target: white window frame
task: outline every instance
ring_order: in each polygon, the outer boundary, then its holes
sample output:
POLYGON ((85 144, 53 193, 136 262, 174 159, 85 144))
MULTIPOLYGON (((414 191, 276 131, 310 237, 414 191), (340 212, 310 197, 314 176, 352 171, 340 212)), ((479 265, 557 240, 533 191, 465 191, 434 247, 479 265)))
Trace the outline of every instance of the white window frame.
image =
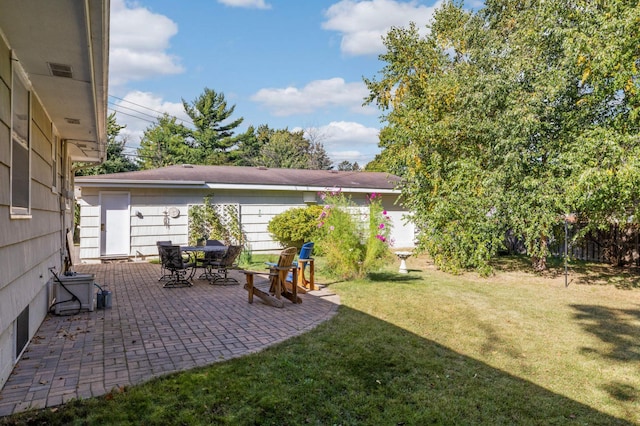
POLYGON ((27 218, 31 218, 31 122, 32 118, 31 103, 31 86, 27 77, 20 65, 13 61, 12 71, 11 104, 11 155, 10 188, 11 218, 20 219, 27 218), (26 182, 27 198, 26 206, 22 205, 14 206, 14 173, 18 167, 15 163, 16 152, 15 147, 16 143, 20 145, 27 151, 27 161, 26 182), (20 135, 17 131, 16 117, 21 112, 16 112, 16 87, 21 86, 27 94, 26 116, 26 135, 20 135))

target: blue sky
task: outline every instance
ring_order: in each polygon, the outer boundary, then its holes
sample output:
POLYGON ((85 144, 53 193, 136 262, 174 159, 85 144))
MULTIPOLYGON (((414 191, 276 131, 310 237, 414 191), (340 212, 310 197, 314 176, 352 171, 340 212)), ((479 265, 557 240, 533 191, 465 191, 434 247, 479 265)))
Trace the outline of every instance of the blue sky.
MULTIPOLYGON (((392 26, 403 27, 413 22, 426 31, 426 26, 441 1, 361 0, 111 0, 111 14, 109 112, 116 111, 117 122, 128 126, 122 133, 127 139, 128 152, 134 151, 144 130, 163 112, 185 120, 181 100, 194 101, 207 87, 224 94, 229 106, 235 106, 234 118, 245 118, 240 130, 264 124, 276 129, 303 130, 322 143, 335 165, 344 160, 365 165, 378 153, 378 133, 383 124, 380 119, 381 111, 372 106, 362 106, 367 90, 362 77, 374 78, 384 65, 377 56, 384 52, 382 37, 392 26)), ((480 0, 465 2, 468 7, 481 7, 480 0)))

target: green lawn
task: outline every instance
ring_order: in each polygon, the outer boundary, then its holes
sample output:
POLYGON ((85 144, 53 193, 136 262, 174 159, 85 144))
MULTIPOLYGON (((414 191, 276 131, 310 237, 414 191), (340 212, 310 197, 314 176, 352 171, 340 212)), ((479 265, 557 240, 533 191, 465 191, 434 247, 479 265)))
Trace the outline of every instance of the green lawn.
POLYGON ((524 272, 520 259, 502 259, 495 275, 486 279, 471 273, 455 277, 435 270, 426 258, 409 258, 409 275, 396 274, 397 264, 365 281, 333 283, 320 279, 341 296, 342 304, 338 315, 317 329, 256 354, 180 374, 176 374, 97 399, 76 401, 54 410, 42 410, 0 419, 0 424, 144 424, 318 425, 535 424, 640 424, 640 291, 638 276, 598 265, 573 266, 568 288, 559 266, 544 276, 524 272))

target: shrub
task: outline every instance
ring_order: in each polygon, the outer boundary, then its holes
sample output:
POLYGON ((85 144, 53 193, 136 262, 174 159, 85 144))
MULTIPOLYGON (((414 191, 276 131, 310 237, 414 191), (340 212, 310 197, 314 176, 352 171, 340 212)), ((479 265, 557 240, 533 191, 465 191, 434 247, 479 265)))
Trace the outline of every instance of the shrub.
POLYGON ((359 210, 350 199, 339 191, 320 194, 325 203, 318 225, 321 232, 318 236, 318 246, 326 258, 327 268, 330 274, 341 279, 362 278, 379 267, 381 258, 389 255, 389 248, 390 220, 386 212, 382 208, 380 196, 374 193, 369 196, 369 212, 362 215, 358 214, 359 210))
POLYGON ((311 205, 309 206, 290 209, 274 217, 269 223, 267 228, 272 237, 284 247, 294 246, 300 249, 305 242, 314 241, 318 232, 318 218, 322 211, 322 207, 317 205, 311 205))

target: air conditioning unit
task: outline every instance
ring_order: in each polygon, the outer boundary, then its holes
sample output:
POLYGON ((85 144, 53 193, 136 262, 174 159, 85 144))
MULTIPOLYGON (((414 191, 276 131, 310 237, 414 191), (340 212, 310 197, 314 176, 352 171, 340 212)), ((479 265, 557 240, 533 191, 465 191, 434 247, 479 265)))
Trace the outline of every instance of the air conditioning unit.
POLYGON ((56 315, 67 315, 76 313, 80 311, 94 311, 95 301, 94 294, 95 296, 94 288, 95 276, 92 274, 79 274, 75 273, 71 275, 58 275, 60 282, 54 278, 55 290, 54 311, 56 315), (74 294, 79 300, 74 299, 74 294))

